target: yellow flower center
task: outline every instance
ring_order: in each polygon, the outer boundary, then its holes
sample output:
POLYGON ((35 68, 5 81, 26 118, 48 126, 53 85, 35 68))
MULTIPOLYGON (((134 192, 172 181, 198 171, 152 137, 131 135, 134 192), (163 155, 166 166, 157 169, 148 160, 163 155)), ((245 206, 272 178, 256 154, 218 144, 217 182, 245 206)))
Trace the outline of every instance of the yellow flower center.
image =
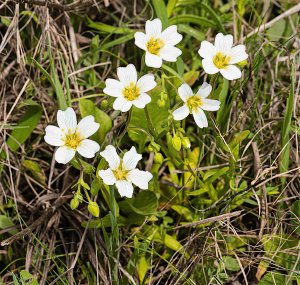
POLYGON ((132 101, 139 97, 140 93, 140 90, 132 81, 129 86, 125 87, 122 92, 124 96, 125 99, 129 101, 132 101))
POLYGON ((214 65, 220 69, 222 69, 226 67, 229 63, 230 59, 230 57, 220 52, 217 52, 213 59, 213 61, 214 65))
POLYGON ((162 47, 164 47, 165 44, 163 40, 159 38, 157 38, 151 37, 149 41, 147 42, 146 46, 149 53, 156 55, 158 55, 162 47))
POLYGON ((113 173, 117 181, 118 180, 125 180, 127 176, 128 172, 128 171, 123 170, 122 167, 122 163, 121 161, 119 168, 115 170, 113 170, 113 173))
POLYGON ((70 147, 68 148, 76 149, 80 144, 82 140, 82 138, 79 134, 75 132, 76 133, 68 133, 65 137, 64 142, 65 140, 65 146, 70 147))
POLYGON ((202 101, 200 97, 201 96, 196 95, 192 95, 194 96, 189 97, 186 102, 188 107, 191 111, 194 110, 198 109, 202 105, 202 101))

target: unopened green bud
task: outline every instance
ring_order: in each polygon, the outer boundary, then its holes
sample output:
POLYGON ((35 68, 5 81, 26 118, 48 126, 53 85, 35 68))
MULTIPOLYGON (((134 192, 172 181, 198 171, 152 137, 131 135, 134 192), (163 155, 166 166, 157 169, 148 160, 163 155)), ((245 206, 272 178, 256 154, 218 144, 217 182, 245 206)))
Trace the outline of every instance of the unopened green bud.
POLYGON ((172 144, 175 150, 180 151, 181 147, 181 141, 180 137, 179 137, 176 135, 174 135, 172 139, 172 144))
POLYGON ((158 164, 162 164, 164 159, 162 154, 158 152, 156 154, 155 152, 154 158, 154 162, 158 164))
POLYGON ((157 105, 161 108, 165 107, 166 102, 165 101, 164 99, 160 99, 157 101, 157 105))
POLYGON ((98 204, 96 202, 90 201, 88 207, 88 211, 95 217, 99 217, 100 213, 100 210, 98 204))
POLYGON ((107 109, 109 105, 108 100, 105 99, 101 101, 101 106, 100 104, 101 109, 106 110, 107 109))
POLYGON ((243 60, 243 61, 237 63, 237 65, 240 65, 238 66, 243 67, 247 65, 247 60, 243 60))
POLYGON ((71 209, 74 210, 79 206, 79 201, 75 196, 72 200, 71 198, 70 205, 71 209))
POLYGON ((168 99, 168 94, 164 92, 162 96, 163 99, 166 100, 168 99))
POLYGON ((188 137, 183 137, 181 143, 182 141, 182 145, 185 149, 189 149, 191 146, 191 145, 190 141, 188 137))
POLYGON ((160 150, 160 145, 156 143, 153 141, 149 144, 149 150, 155 152, 159 152, 160 150))
POLYGON ((75 198, 80 202, 84 201, 83 200, 82 194, 80 192, 76 192, 74 196, 74 198, 75 198))

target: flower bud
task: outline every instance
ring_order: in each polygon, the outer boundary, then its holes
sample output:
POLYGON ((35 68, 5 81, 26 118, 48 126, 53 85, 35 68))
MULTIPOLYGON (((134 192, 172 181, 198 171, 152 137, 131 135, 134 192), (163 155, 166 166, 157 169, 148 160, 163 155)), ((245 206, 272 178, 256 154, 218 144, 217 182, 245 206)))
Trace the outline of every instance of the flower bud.
POLYGON ((162 154, 158 152, 156 154, 155 152, 154 158, 154 162, 158 164, 162 164, 164 159, 162 154))
POLYGON ((192 146, 191 145, 190 141, 188 137, 183 137, 181 141, 182 142, 182 146, 186 149, 188 149, 192 146))
POLYGON ((90 201, 88 207, 88 211, 95 217, 99 217, 100 213, 100 210, 98 204, 96 202, 90 201))
POLYGON ((240 65, 238 66, 243 67, 247 65, 247 60, 243 60, 243 61, 237 63, 237 65, 240 65))
POLYGON ((74 210, 79 206, 79 201, 75 196, 72 200, 71 198, 70 205, 71 209, 74 210))
POLYGON ((164 99, 160 99, 157 101, 157 105, 161 108, 165 107, 166 102, 165 101, 164 99))
POLYGON ((172 139, 172 144, 175 150, 180 151, 181 147, 181 141, 180 137, 179 137, 176 135, 174 135, 172 139))
POLYGON ((101 101, 101 105, 100 106, 102 110, 106 110, 107 109, 109 105, 108 100, 105 99, 101 101))

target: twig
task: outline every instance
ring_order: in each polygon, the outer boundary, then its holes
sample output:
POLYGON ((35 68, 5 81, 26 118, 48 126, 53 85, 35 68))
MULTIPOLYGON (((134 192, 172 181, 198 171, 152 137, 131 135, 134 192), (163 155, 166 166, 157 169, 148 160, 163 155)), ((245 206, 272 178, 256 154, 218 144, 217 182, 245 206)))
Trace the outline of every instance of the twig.
POLYGON ((272 20, 267 23, 262 25, 254 30, 244 37, 242 41, 243 41, 247 38, 252 36, 253 35, 261 32, 269 28, 275 23, 284 18, 296 13, 300 11, 300 3, 296 5, 278 16, 272 20))
POLYGON ((218 216, 208 218, 198 221, 181 225, 173 228, 176 229, 177 229, 185 227, 193 227, 199 225, 208 223, 213 222, 219 221, 225 219, 233 217, 238 216, 243 212, 241 211, 235 211, 235 212, 223 214, 218 216))

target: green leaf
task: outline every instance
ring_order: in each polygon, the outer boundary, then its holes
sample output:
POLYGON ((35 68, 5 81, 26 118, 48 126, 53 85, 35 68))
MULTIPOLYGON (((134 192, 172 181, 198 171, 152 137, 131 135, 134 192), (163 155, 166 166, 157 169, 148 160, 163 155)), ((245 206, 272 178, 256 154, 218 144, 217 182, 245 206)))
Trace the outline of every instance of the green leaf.
POLYGON ((259 281, 258 285, 290 285, 292 284, 292 280, 291 279, 289 283, 286 283, 286 279, 284 275, 275 271, 271 272, 269 272, 259 281))
MULTIPOLYGON (((9 217, 4 215, 0 215, 0 229, 4 229, 14 226, 14 224, 11 218, 9 217)), ((14 230, 10 230, 9 233, 13 235, 17 233, 17 231, 15 228, 14 230)))
MULTIPOLYGON (((290 146, 290 134, 294 104, 295 81, 295 67, 293 62, 291 66, 292 67, 291 74, 290 78, 291 78, 290 92, 287 101, 286 105, 286 109, 284 117, 284 121, 281 130, 281 144, 282 150, 280 154, 280 162, 279 166, 280 170, 280 174, 286 172, 289 168, 290 146)), ((282 176, 281 180, 282 184, 285 184, 286 178, 282 176)))
POLYGON ((128 200, 128 202, 134 212, 141 215, 150 215, 156 213, 156 212, 158 205, 158 199, 154 192, 148 190, 144 190, 140 192, 139 192, 137 196, 133 199, 133 201, 128 200))
POLYGON ((184 23, 191 24, 191 23, 196 24, 200 26, 207 27, 217 28, 217 26, 214 22, 209 20, 206 18, 191 14, 185 14, 181 15, 178 15, 174 17, 169 20, 170 25, 176 25, 184 23))
POLYGON ((38 285, 38 283, 34 276, 32 274, 25 270, 21 270, 20 274, 21 280, 25 282, 25 285, 38 285))
POLYGON ((218 109, 216 120, 217 124, 221 131, 224 131, 226 128, 227 123, 230 109, 231 107, 231 102, 227 103, 226 100, 229 88, 229 81, 225 79, 224 79, 220 90, 216 90, 219 91, 218 98, 219 101, 221 102, 219 110, 218 109))
POLYGON ((99 31, 112 34, 125 34, 132 33, 134 32, 130 29, 126 27, 118 27, 114 26, 99 22, 95 22, 91 20, 91 19, 87 17, 88 26, 99 31))
POLYGON ((91 138, 96 137, 96 141, 102 143, 105 139, 107 133, 111 130, 112 126, 112 121, 110 117, 104 112, 98 108, 97 108, 93 102, 93 101, 87 99, 83 99, 79 101, 79 105, 80 111, 82 118, 89 115, 93 115, 95 117, 95 121, 100 124, 100 126, 96 134, 91 138))
POLYGON ((237 260, 235 260, 237 259, 230 256, 224 256, 222 257, 224 264, 224 265, 227 270, 234 271, 240 271, 241 269, 237 260))
POLYGON ((291 211, 293 215, 291 217, 291 223, 295 228, 295 234, 296 232, 299 236, 300 234, 300 200, 297 200, 292 204, 291 211))
POLYGON ((22 164, 25 169, 30 171, 33 177, 39 182, 44 185, 46 184, 46 178, 45 174, 40 166, 36 161, 30 160, 24 160, 22 164))
POLYGON ((29 138, 32 132, 35 128, 39 122, 42 115, 42 107, 39 105, 32 105, 28 106, 26 111, 24 115, 20 120, 17 125, 18 128, 15 128, 10 135, 6 142, 8 146, 13 152, 17 151, 20 146, 21 145, 29 138))
MULTIPOLYGON (((144 282, 143 281, 144 279, 148 270, 148 264, 145 256, 141 256, 137 263, 136 267, 140 282, 144 282)), ((140 283, 142 284, 144 283, 140 283)))
POLYGON ((168 21, 168 15, 166 6, 163 0, 152 0, 153 7, 156 14, 159 19, 161 20, 163 29, 167 28, 169 26, 168 21))

